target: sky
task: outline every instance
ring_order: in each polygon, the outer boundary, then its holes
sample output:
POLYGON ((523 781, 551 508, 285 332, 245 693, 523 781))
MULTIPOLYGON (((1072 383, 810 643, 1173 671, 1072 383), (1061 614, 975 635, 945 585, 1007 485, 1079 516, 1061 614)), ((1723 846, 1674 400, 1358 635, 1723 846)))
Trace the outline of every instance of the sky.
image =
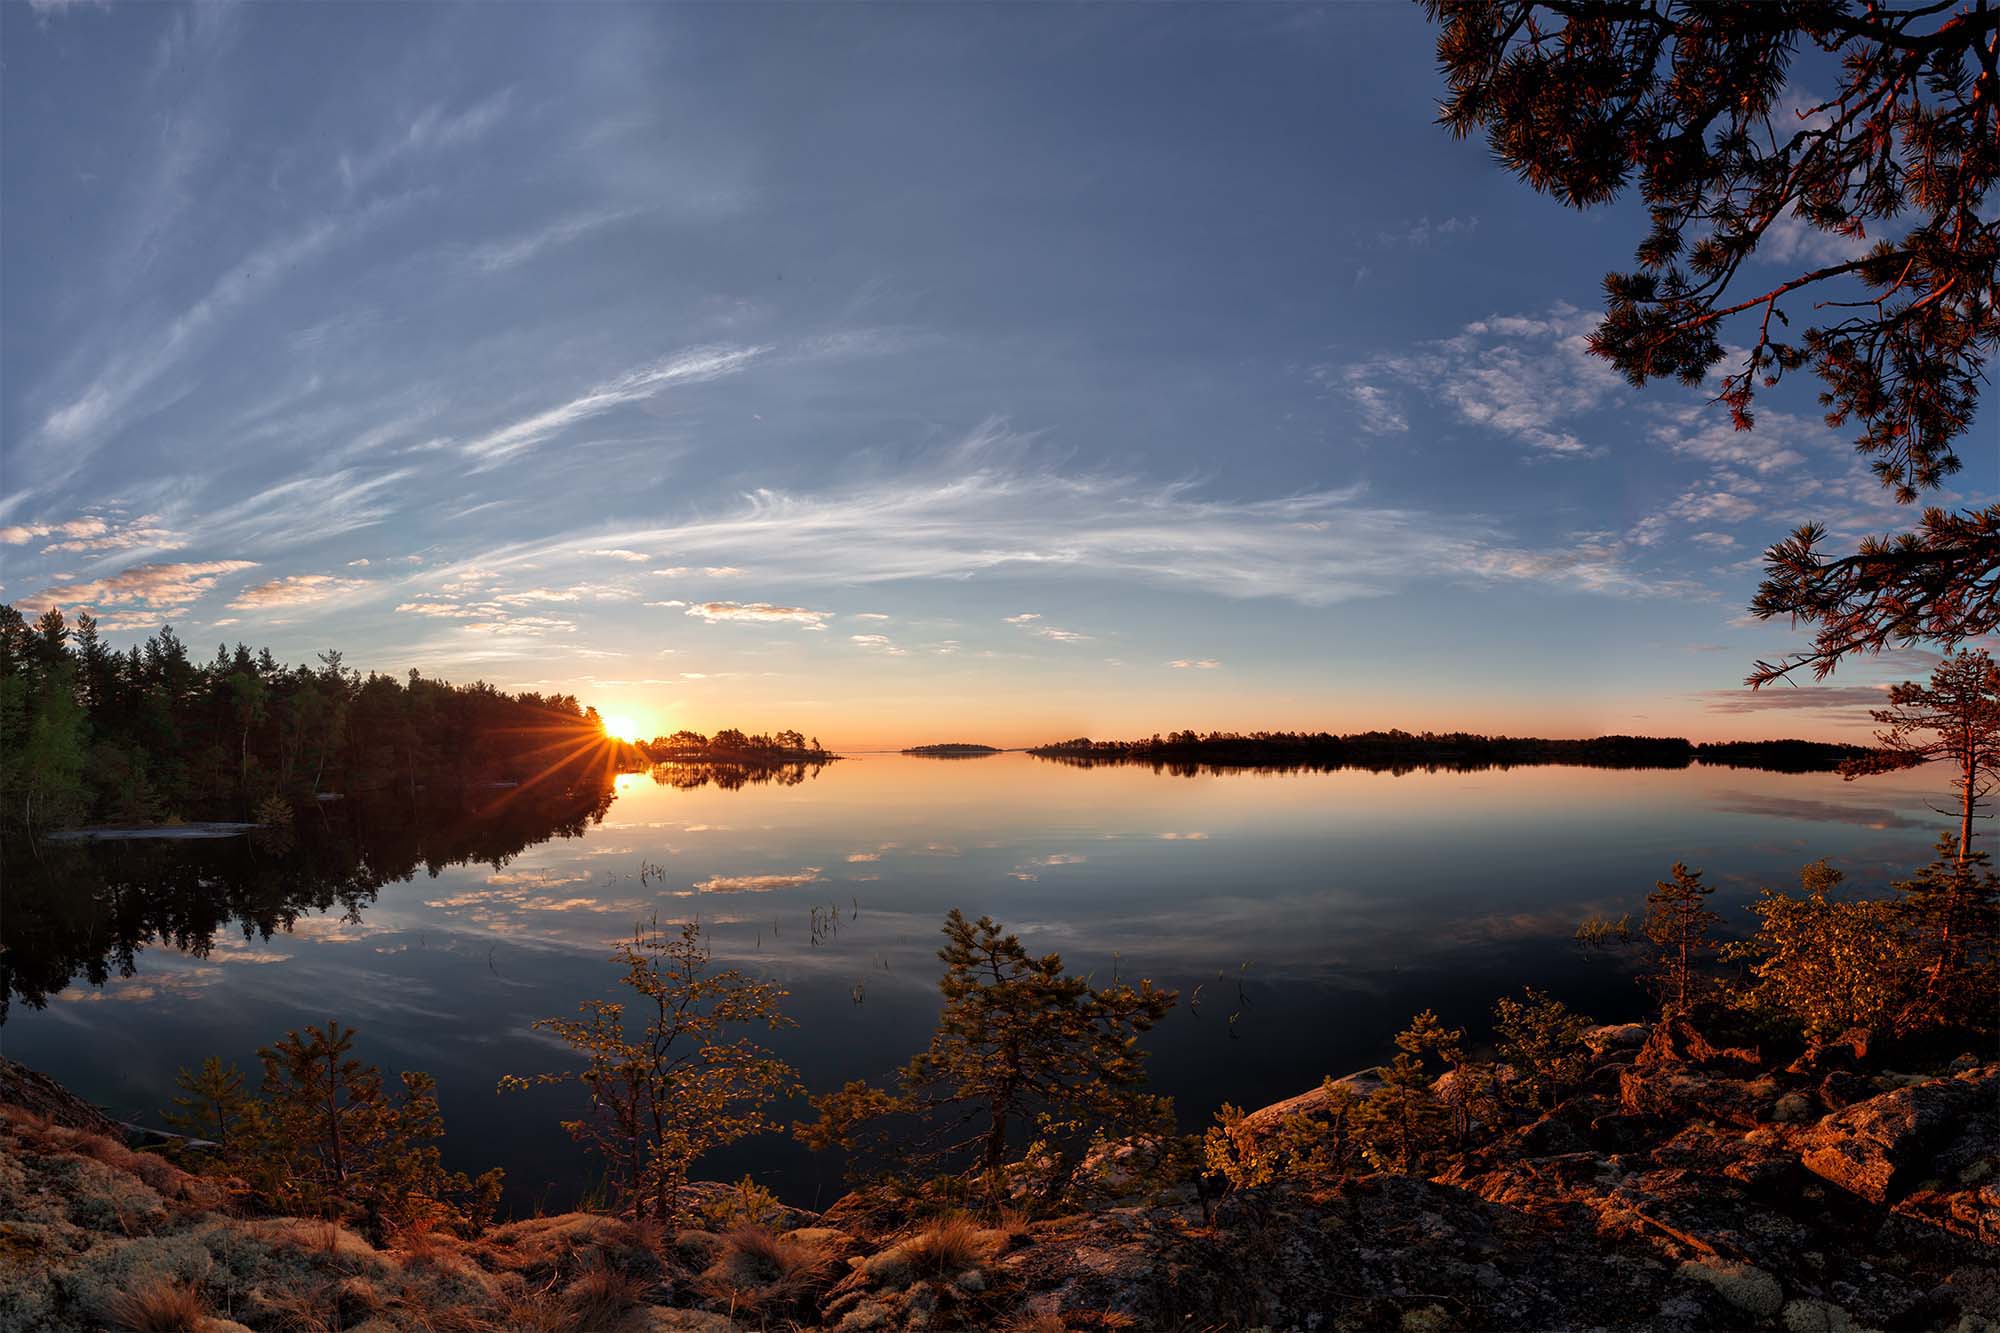
MULTIPOLYGON (((1632 388, 1582 349, 1604 272, 1629 266, 1638 210, 1566 211, 1438 127, 1432 37, 1417 6, 101 5, 0 5, 0 598, 93 612, 119 646, 169 624, 203 656, 239 639, 298 662, 331 645, 354 667, 574 693, 639 732, 794 727, 846 748, 956 740, 1004 744, 1206 728, 1460 728, 1521 734, 1856 735, 1883 683, 1928 669, 1916 652, 1849 665, 1823 690, 1741 690, 1750 665, 1805 638, 1744 616, 1763 547, 1809 517, 1847 538, 1907 521, 1814 406, 1809 381, 1763 403, 1754 433, 1736 433, 1699 388, 1632 388)), ((1990 500, 2000 459, 1987 406, 1945 503, 1990 500)), ((1789 223, 1768 240, 1753 279, 1841 253, 1836 240, 1789 223)))

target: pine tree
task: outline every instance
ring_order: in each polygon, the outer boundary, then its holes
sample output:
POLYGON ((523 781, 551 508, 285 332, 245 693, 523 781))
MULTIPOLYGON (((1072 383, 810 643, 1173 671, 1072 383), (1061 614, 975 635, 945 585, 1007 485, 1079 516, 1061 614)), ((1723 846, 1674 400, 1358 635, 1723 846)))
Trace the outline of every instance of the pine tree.
POLYGON ((1565 1005, 1536 988, 1527 987, 1520 998, 1502 997, 1494 1008, 1494 1028, 1499 1057, 1512 1068, 1514 1077, 1507 1087, 1510 1098, 1534 1110, 1551 1109, 1583 1082, 1590 1069, 1590 1055, 1581 1038, 1593 1023, 1589 1017, 1573 1014, 1565 1005))
POLYGON ((611 957, 625 969, 620 981, 634 993, 633 1007, 645 1022, 637 1038, 628 1035, 626 1003, 592 1000, 581 1005, 582 1019, 540 1019, 532 1026, 553 1034, 587 1059, 584 1071, 503 1077, 500 1090, 518 1090, 541 1084, 581 1083, 589 1094, 587 1113, 563 1126, 603 1158, 610 1181, 636 1218, 672 1219, 679 1212, 679 1193, 693 1163, 707 1152, 770 1128, 767 1106, 796 1089, 795 1071, 746 1037, 730 1035, 744 1028, 792 1026, 780 1009, 786 991, 733 969, 716 970, 696 922, 669 933, 655 918, 639 926, 611 957))
POLYGON ((165 1121, 192 1140, 198 1140, 226 1158, 243 1150, 256 1130, 256 1107, 246 1089, 244 1075, 234 1064, 225 1067, 218 1056, 208 1056, 197 1069, 183 1067, 177 1072, 176 1083, 183 1093, 173 1099, 173 1109, 164 1112, 165 1121))
POLYGON ((1066 972, 1059 954, 1030 955, 1019 939, 986 916, 973 923, 955 908, 946 917, 940 988, 946 1001, 930 1046, 899 1071, 893 1092, 857 1081, 813 1101, 819 1120, 800 1127, 800 1137, 812 1146, 854 1148, 866 1137, 902 1166, 962 1166, 997 1191, 1002 1168, 1024 1133, 1035 1133, 1050 1167, 1044 1191, 1051 1198, 1064 1192, 1088 1138, 1158 1132, 1167 1118, 1162 1099, 1144 1094, 1145 1066, 1137 1038, 1163 1018, 1178 997, 1142 979, 1137 987, 1115 981, 1102 987, 1066 972))
POLYGON ((1715 949, 1709 933, 1723 919, 1705 906, 1713 887, 1701 882, 1701 874, 1678 862, 1672 867, 1670 880, 1658 882, 1647 900, 1648 908, 1644 924, 1645 934, 1655 947, 1655 970, 1652 979, 1664 1008, 1684 1013, 1700 990, 1699 964, 1701 957, 1715 949))

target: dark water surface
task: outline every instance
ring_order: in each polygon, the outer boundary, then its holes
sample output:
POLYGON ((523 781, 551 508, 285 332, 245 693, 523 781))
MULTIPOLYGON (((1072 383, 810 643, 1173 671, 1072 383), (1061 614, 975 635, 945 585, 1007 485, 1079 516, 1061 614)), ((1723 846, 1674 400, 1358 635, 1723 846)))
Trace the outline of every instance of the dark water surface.
MULTIPOLYGON (((10 997, 0 1048, 125 1116, 157 1123, 176 1068, 214 1053, 254 1071, 256 1049, 290 1028, 337 1018, 358 1027, 363 1058, 438 1076, 453 1166, 505 1166, 516 1205, 573 1201, 588 1169, 557 1123, 579 1108, 571 1087, 498 1096, 498 1076, 561 1067, 565 1052, 528 1026, 614 988, 607 946, 642 916, 700 917, 720 960, 781 981, 798 1025, 772 1042, 816 1091, 890 1070, 924 1042, 937 1008, 937 927, 948 908, 990 914, 1079 971, 1149 977, 1188 996, 1150 1040, 1155 1081, 1196 1125, 1224 1100, 1255 1106, 1384 1057, 1394 1030, 1425 1005, 1478 1031, 1495 996, 1533 982, 1607 1021, 1635 1013, 1643 997, 1617 963, 1579 956, 1569 936, 1583 914, 1634 912, 1676 858, 1706 871, 1733 923, 1759 884, 1793 883, 1801 863, 1825 855, 1870 889, 1922 862, 1944 820, 1926 808, 1935 775, 1920 772, 1864 781, 1711 768, 1643 772, 1554 766, 1471 773, 1166 774, 1139 767, 1074 769, 1010 754, 967 761, 869 755, 831 765, 798 781, 680 787, 624 774, 612 800, 525 795, 496 815, 347 811, 302 826, 295 845, 130 843, 10 853, 2 931, 10 997), (839 928, 814 940, 814 909, 835 909, 839 928)), ((831 1199, 840 1171, 773 1137, 709 1158, 701 1175, 755 1174, 797 1202, 831 1199)))

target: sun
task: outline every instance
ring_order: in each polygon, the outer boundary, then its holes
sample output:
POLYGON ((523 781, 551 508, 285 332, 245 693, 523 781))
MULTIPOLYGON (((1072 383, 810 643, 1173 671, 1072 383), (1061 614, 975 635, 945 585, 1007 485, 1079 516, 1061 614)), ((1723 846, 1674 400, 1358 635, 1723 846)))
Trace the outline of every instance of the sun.
POLYGON ((627 742, 635 742, 643 738, 643 731, 639 723, 629 715, 615 714, 605 714, 600 718, 605 735, 627 742))

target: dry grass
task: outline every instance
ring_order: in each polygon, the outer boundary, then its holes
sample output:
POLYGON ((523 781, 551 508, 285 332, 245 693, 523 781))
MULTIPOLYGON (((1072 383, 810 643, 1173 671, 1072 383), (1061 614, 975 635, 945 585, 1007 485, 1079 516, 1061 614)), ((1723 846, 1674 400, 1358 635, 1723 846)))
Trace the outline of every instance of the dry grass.
POLYGON ((914 1272, 924 1277, 943 1278, 980 1266, 985 1254, 981 1239, 983 1229, 970 1217, 961 1215, 934 1220, 900 1249, 914 1272))
POLYGON ((128 1333, 196 1333, 208 1313, 204 1300, 197 1286, 160 1279, 114 1296, 104 1312, 110 1327, 128 1333))
POLYGON ((588 1267, 564 1292, 563 1301, 584 1329, 606 1328, 616 1323, 627 1311, 641 1303, 646 1293, 646 1283, 601 1262, 588 1267))
POLYGON ((1017 1315, 1001 1326, 1001 1333, 1070 1333, 1069 1326, 1060 1315, 1052 1312, 1026 1313, 1017 1315))
POLYGON ((728 1302, 732 1310, 743 1313, 771 1313, 803 1304, 825 1284, 833 1265, 828 1254, 821 1247, 747 1223, 724 1234, 718 1256, 701 1278, 701 1287, 714 1298, 728 1302))
POLYGON ((168 1199, 186 1194, 191 1177, 160 1156, 135 1151, 124 1144, 101 1135, 60 1125, 40 1115, 15 1107, 0 1107, 0 1116, 6 1119, 25 1144, 52 1153, 69 1153, 89 1158, 109 1167, 136 1176, 150 1188, 168 1199))

